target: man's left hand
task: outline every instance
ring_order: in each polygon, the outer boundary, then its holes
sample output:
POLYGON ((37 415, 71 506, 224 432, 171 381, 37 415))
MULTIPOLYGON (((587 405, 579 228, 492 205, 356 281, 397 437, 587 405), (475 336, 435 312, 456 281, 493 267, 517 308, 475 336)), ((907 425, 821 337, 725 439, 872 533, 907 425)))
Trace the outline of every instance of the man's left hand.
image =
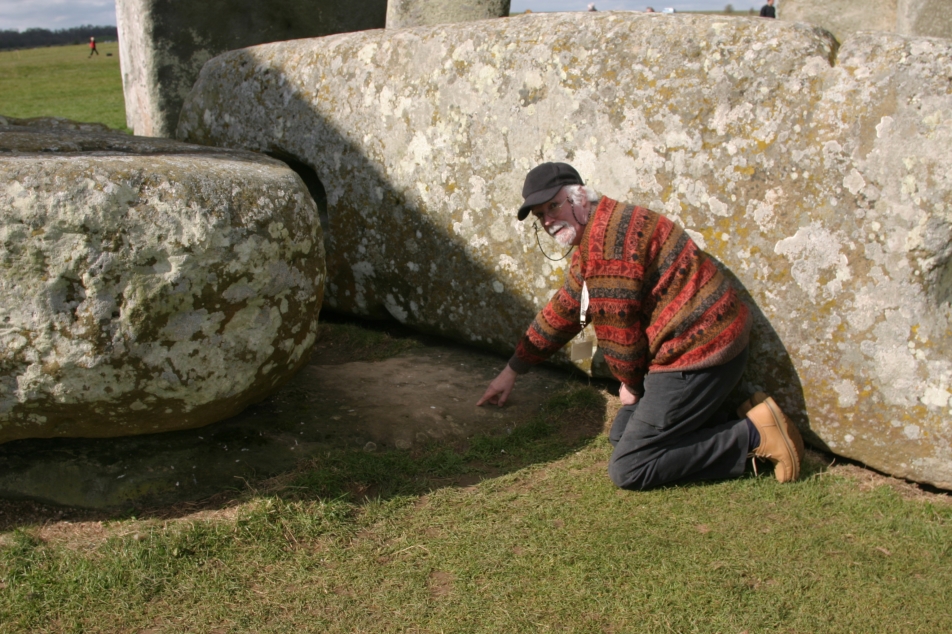
POLYGON ((633 405, 637 403, 639 399, 638 395, 628 390, 627 386, 622 382, 619 392, 619 397, 623 405, 633 405))

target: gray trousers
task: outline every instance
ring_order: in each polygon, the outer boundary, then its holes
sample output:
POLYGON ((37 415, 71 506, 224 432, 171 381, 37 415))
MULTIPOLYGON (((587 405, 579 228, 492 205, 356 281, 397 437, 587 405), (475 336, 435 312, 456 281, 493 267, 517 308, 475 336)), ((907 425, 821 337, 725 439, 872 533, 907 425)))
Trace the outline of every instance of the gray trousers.
POLYGON ((622 407, 614 421, 608 438, 614 447, 609 466, 609 475, 617 486, 628 489, 646 489, 667 484, 738 477, 744 472, 749 440, 748 428, 745 422, 722 409, 725 399, 739 381, 747 363, 748 351, 746 347, 736 358, 722 365, 697 371, 650 373, 644 379, 644 394, 636 404, 622 407))

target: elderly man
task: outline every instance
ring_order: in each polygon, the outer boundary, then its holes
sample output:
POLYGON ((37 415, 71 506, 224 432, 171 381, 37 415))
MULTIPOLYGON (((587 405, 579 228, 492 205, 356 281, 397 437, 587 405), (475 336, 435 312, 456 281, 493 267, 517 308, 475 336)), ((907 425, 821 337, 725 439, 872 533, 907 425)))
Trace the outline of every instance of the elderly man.
POLYGON ((644 489, 667 484, 741 476, 748 456, 772 461, 776 478, 783 483, 797 479, 804 447, 799 432, 770 397, 758 392, 740 407, 733 420, 721 411, 725 399, 739 381, 746 365, 752 316, 730 282, 678 225, 650 210, 601 197, 585 185, 576 170, 566 163, 545 163, 528 172, 523 189, 524 202, 517 215, 521 221, 531 213, 560 245, 576 247, 564 284, 532 322, 506 367, 491 383, 477 405, 506 403, 518 376, 549 357, 579 333, 586 321, 591 321, 609 369, 621 382, 619 394, 622 405, 608 436, 614 447, 608 473, 618 487, 644 489))

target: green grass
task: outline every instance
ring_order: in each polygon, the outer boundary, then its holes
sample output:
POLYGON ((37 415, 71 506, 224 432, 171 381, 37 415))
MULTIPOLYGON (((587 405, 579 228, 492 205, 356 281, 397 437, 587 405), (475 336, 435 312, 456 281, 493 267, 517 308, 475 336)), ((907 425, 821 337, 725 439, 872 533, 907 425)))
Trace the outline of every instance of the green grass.
POLYGON ((90 58, 87 45, 64 46, 0 52, 0 115, 21 118, 57 116, 83 122, 99 122, 115 129, 129 132, 126 123, 117 42, 106 42, 98 45, 101 55, 90 58))
POLYGON ((379 328, 363 327, 347 321, 341 315, 327 316, 325 311, 322 315, 322 322, 318 336, 321 353, 326 359, 337 357, 339 362, 356 361, 377 361, 389 358, 411 349, 420 347, 423 343, 411 337, 392 336, 386 329, 392 324, 381 324, 379 328))
POLYGON ((811 475, 796 484, 778 485, 770 476, 640 493, 615 490, 604 473, 610 448, 603 436, 580 444, 567 454, 559 431, 578 417, 597 411, 598 393, 589 387, 554 398, 546 413, 508 436, 481 440, 468 447, 432 446, 416 454, 336 452, 246 496, 217 516, 176 520, 128 519, 109 522, 105 541, 43 540, 41 528, 27 527, 8 535, 0 552, 0 632, 298 632, 948 632, 952 625, 952 506, 904 499, 888 485, 861 491, 854 479, 810 468, 811 475), (515 463, 528 466, 470 487, 439 486, 440 480, 515 463), (355 492, 355 482, 379 492, 369 499, 355 492))

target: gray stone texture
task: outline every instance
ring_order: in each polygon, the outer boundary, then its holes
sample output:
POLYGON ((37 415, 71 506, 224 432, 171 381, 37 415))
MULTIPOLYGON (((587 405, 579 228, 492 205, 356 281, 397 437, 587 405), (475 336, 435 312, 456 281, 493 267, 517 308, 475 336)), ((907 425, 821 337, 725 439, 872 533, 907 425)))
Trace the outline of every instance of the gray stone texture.
MULTIPOLYGON (((826 31, 809 25, 765 19, 599 12, 526 16, 425 29, 359 33, 237 50, 207 63, 183 110, 178 134, 191 142, 284 152, 311 166, 327 189, 328 305, 358 315, 389 314, 405 323, 509 354, 532 316, 562 282, 566 262, 551 262, 538 252, 532 223, 515 219, 524 173, 542 160, 568 160, 602 193, 653 208, 686 227, 695 240, 734 274, 756 308, 751 361, 744 389, 763 388, 773 394, 815 444, 898 476, 952 488, 952 358, 949 341, 952 265, 952 101, 948 81, 952 41, 865 32, 838 45, 826 31)), ((543 247, 558 254, 556 243, 542 237, 543 247)))
POLYGON ((314 202, 298 176, 281 162, 248 152, 198 147, 169 140, 57 128, 0 117, 0 422, 0 441, 67 436, 109 437, 198 427, 227 417, 273 392, 303 364, 314 342, 325 274, 321 231, 314 202))
POLYGON ((842 0, 836 3, 825 0, 783 0, 777 6, 778 19, 805 22, 826 28, 841 42, 857 31, 885 31, 904 35, 952 38, 952 7, 948 0, 842 0))
POLYGON ((421 26, 429 26, 441 24, 504 17, 509 16, 510 0, 389 0, 387 8, 386 25, 387 29, 421 26))
POLYGON ((211 0, 200 2, 183 2, 172 0, 117 0, 116 7, 127 124, 139 136, 173 137, 181 105, 206 61, 222 52, 256 44, 385 27, 387 0, 362 0, 358 2, 345 2, 341 0, 211 0))
POLYGON ((933 37, 952 38, 952 5, 946 0, 899 0, 897 15, 898 32, 902 34, 933 37))
MULTIPOLYGON (((104 124, 92 122, 79 122, 59 117, 40 117, 23 119, 19 118, 5 117, 0 114, 0 126, 13 126, 33 128, 42 128, 66 131, 97 132, 102 133, 114 133, 116 132, 104 124)), ((0 150, 1 151, 10 151, 9 147, 0 150)))

